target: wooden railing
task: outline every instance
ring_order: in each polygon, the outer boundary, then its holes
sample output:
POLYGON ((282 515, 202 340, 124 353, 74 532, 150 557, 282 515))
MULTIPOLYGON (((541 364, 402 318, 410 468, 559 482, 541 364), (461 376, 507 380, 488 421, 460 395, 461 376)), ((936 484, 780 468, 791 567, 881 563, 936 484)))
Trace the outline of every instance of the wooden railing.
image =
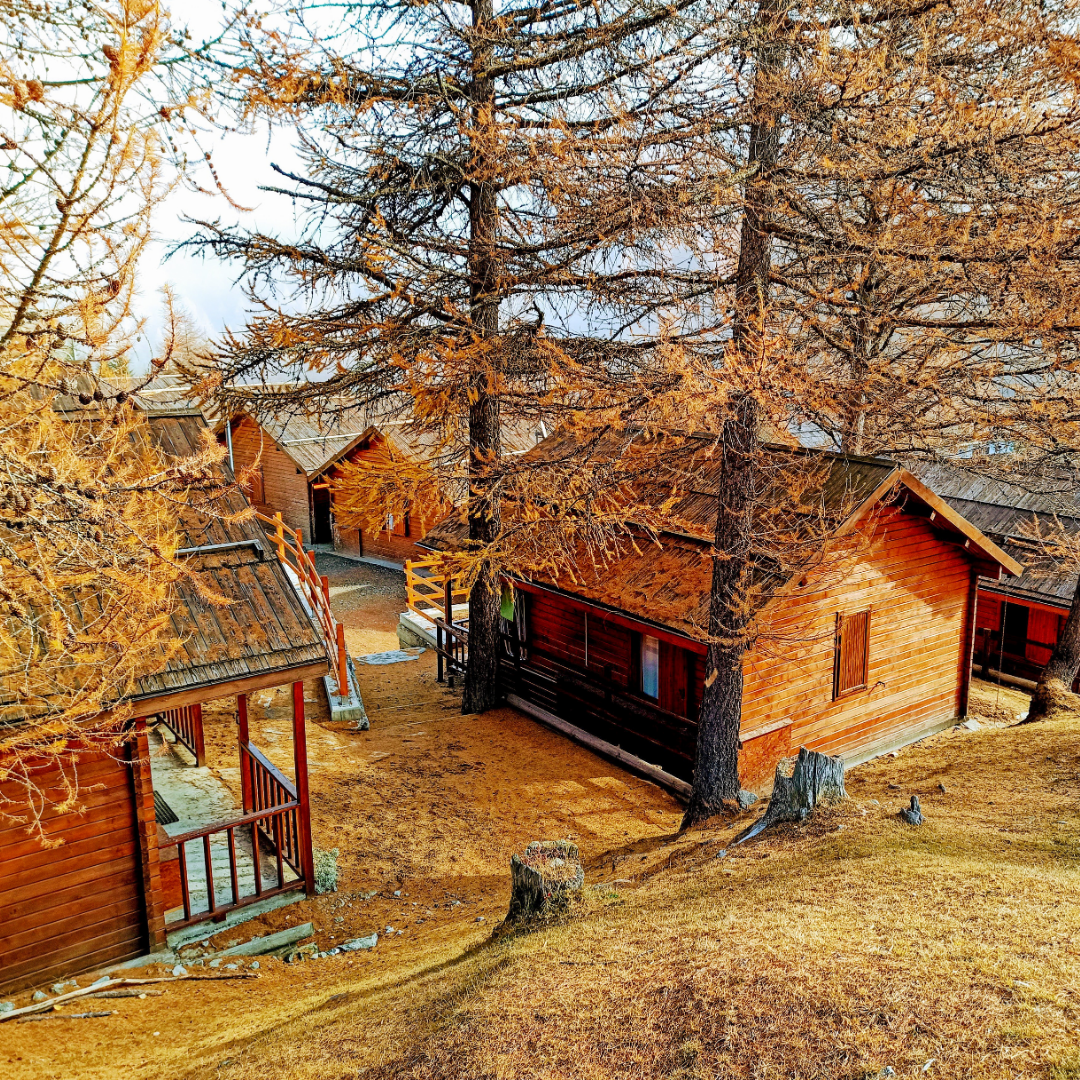
POLYGON ((407 561, 405 565, 407 596, 407 604, 410 609, 426 618, 431 619, 432 610, 441 611, 445 620, 452 621, 452 609, 468 602, 468 593, 455 578, 448 578, 445 572, 439 570, 438 556, 426 559, 407 561))
POLYGON ((468 651, 468 629, 461 624, 448 623, 442 619, 437 617, 433 619, 436 629, 437 681, 442 683, 447 677, 452 687, 455 678, 464 677, 467 665, 468 651))
POLYGON ((205 745, 201 704, 196 704, 163 711, 157 715, 157 719, 172 731, 177 740, 193 754, 199 767, 205 764, 205 745))
POLYGON ((295 802, 248 814, 234 820, 204 827, 171 838, 160 845, 163 853, 175 846, 179 863, 179 881, 183 914, 183 919, 168 924, 169 931, 224 915, 228 912, 282 892, 305 888, 305 878, 285 857, 286 837, 294 821, 299 803, 295 802), (224 842, 227 854, 230 899, 223 903, 218 900, 213 863, 215 838, 224 842), (204 875, 201 891, 205 893, 206 907, 196 907, 194 892, 188 871, 188 844, 199 843, 204 875), (276 882, 268 886, 264 885, 259 838, 268 837, 276 859, 276 882), (251 883, 242 875, 237 850, 237 830, 249 839, 252 852, 251 883), (293 880, 286 880, 286 862, 297 875, 293 880))
POLYGON ((347 658, 343 625, 335 619, 330 606, 328 578, 317 573, 314 554, 305 549, 301 532, 284 524, 281 513, 276 513, 272 518, 256 510, 255 517, 268 528, 269 539, 274 543, 279 561, 291 570, 298 580, 306 598, 319 623, 331 657, 340 697, 347 697, 349 693, 347 658))
POLYGON ((272 819, 264 819, 259 828, 285 862, 299 875, 303 875, 304 857, 301 840, 299 802, 296 790, 289 780, 255 746, 241 744, 241 786, 245 813, 256 813, 283 809, 283 814, 272 819))

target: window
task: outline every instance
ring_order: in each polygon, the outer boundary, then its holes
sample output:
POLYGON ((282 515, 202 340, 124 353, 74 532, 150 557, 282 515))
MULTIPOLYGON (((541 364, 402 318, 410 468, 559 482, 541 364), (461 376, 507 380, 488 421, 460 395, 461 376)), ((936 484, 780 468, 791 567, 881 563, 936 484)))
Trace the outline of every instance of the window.
POLYGON ((649 635, 642 635, 640 648, 641 690, 644 695, 657 700, 659 696, 660 643, 658 639, 649 635))
POLYGON ((837 614, 834 671, 834 699, 856 690, 865 689, 867 685, 870 609, 849 615, 837 614))
POLYGON ((407 513, 397 517, 393 514, 388 514, 386 518, 386 532, 398 536, 410 536, 409 516, 407 513))

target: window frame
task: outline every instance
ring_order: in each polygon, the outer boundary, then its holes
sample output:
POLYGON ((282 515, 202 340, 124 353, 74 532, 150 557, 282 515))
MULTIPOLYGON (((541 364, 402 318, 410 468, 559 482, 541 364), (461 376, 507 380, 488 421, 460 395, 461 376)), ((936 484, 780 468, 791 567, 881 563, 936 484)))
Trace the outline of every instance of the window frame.
POLYGON ((869 648, 873 609, 869 607, 858 611, 849 613, 837 612, 836 617, 834 644, 834 658, 832 688, 834 701, 868 690, 870 682, 869 677, 869 648), (844 642, 852 640, 844 634, 845 624, 865 616, 865 630, 863 642, 862 669, 862 683, 841 687, 841 676, 845 666, 844 642))
POLYGON ((642 632, 639 636, 638 645, 638 689, 642 696, 649 701, 659 704, 661 684, 661 656, 660 639, 653 635, 642 632), (647 640, 655 643, 655 694, 650 694, 646 688, 646 666, 645 661, 647 640))

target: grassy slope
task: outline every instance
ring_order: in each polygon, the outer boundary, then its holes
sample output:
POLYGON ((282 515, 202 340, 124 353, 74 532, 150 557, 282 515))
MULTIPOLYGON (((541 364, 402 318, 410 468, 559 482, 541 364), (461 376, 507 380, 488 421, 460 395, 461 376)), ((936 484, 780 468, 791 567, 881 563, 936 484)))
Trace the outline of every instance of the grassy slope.
POLYGON ((945 735, 852 772, 847 804, 717 858, 731 831, 695 832, 666 845, 646 844, 588 873, 589 882, 630 882, 591 890, 576 918, 532 934, 487 943, 396 982, 358 983, 290 1019, 265 1014, 263 1035, 224 1048, 215 1068, 192 1075, 233 1078, 390 1076, 449 1077, 737 1077, 862 1078, 891 1066, 899 1076, 927 1076, 1080 1078, 1077 1019, 1080 1009, 1080 717, 1043 724, 945 735), (919 830, 900 825, 893 815, 916 792, 930 821, 919 830))

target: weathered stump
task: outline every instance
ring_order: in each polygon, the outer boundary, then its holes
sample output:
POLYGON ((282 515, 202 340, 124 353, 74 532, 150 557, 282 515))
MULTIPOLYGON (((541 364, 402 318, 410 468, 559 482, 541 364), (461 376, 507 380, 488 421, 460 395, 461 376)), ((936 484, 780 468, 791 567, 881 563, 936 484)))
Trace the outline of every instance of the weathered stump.
POLYGON ((527 846, 522 856, 514 854, 511 859, 511 896, 507 922, 520 923, 553 917, 566 911, 574 897, 579 894, 584 884, 584 873, 577 846, 567 841, 534 841, 527 846))
POLYGON ((735 844, 757 835, 775 823, 782 821, 802 821, 818 804, 839 802, 847 797, 844 782, 844 763, 842 757, 832 757, 801 747, 790 775, 785 772, 785 761, 778 764, 774 780, 774 785, 768 809, 761 819, 735 839, 735 844))

